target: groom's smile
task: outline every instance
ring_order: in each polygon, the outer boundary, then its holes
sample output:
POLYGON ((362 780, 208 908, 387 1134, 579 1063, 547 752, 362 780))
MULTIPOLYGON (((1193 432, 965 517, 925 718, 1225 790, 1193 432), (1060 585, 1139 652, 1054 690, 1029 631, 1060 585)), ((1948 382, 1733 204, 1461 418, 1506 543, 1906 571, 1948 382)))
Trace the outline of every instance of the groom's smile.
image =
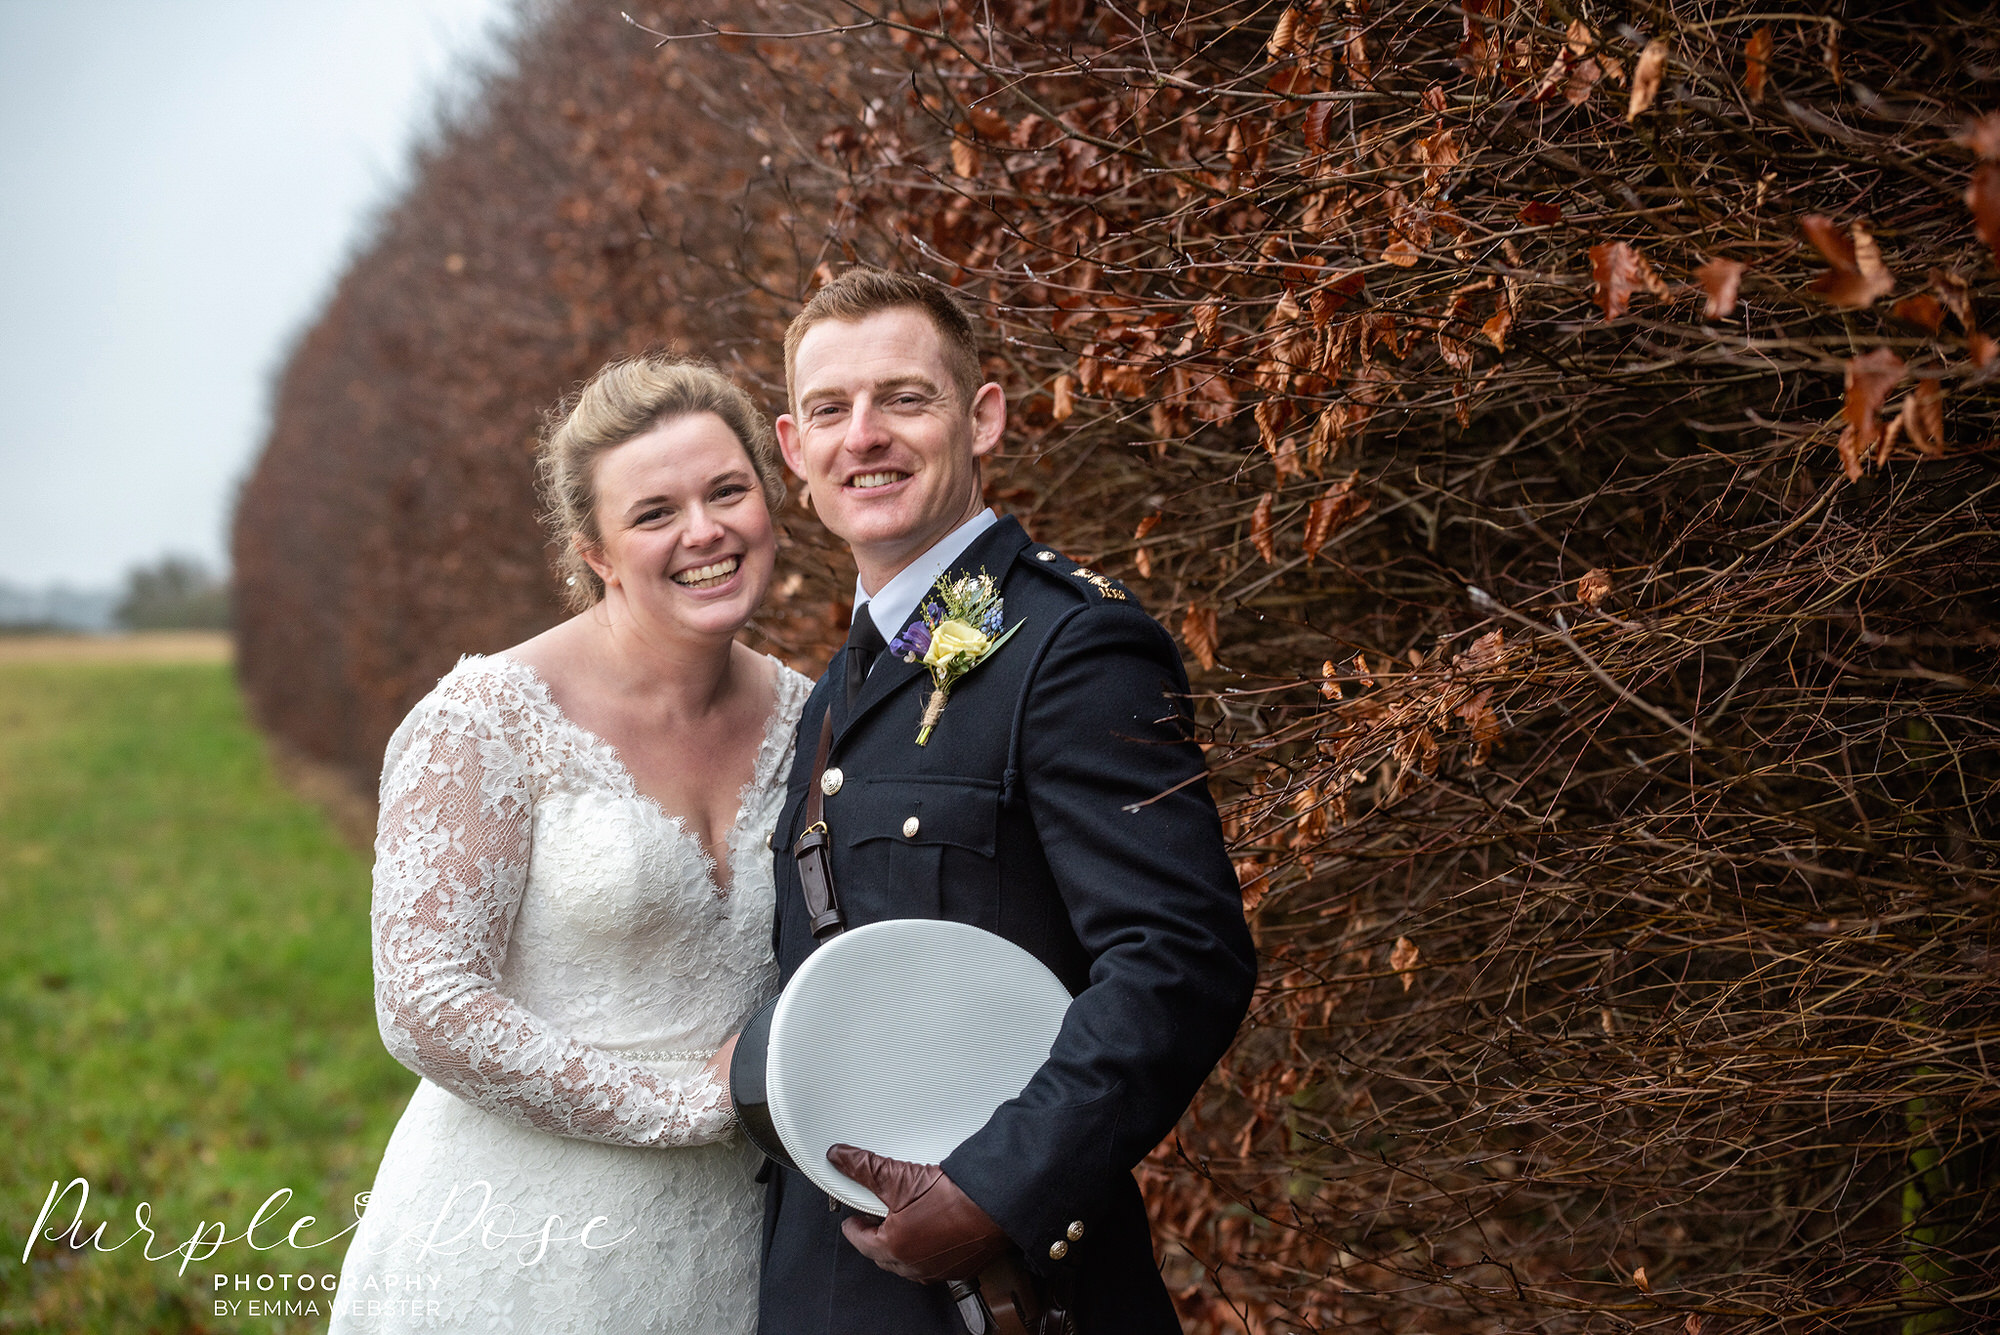
POLYGON ((849 490, 862 490, 878 492, 882 489, 909 478, 911 474, 892 470, 871 472, 850 478, 846 485, 849 490))

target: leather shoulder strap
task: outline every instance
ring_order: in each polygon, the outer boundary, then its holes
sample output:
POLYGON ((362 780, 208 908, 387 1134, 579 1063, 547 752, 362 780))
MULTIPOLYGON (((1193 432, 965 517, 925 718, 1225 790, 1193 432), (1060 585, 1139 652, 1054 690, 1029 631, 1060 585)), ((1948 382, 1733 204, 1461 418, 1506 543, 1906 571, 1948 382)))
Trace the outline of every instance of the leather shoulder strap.
POLYGON ((823 716, 805 809, 806 826, 792 848, 815 941, 823 941, 845 929, 844 918, 833 882, 830 860, 830 837, 824 818, 824 795, 820 780, 826 770, 833 735, 831 701, 823 716))

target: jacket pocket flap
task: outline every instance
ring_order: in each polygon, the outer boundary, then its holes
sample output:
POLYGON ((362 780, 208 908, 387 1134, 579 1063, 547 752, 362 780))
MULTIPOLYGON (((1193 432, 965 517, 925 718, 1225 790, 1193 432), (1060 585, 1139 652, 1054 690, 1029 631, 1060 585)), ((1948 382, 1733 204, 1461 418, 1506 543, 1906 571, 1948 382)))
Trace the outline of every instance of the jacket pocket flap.
POLYGON ((999 785, 995 781, 965 778, 926 779, 900 777, 862 780, 854 801, 844 803, 837 821, 830 819, 837 835, 844 829, 850 847, 880 838, 918 845, 950 844, 990 857, 994 856, 999 809, 999 785))

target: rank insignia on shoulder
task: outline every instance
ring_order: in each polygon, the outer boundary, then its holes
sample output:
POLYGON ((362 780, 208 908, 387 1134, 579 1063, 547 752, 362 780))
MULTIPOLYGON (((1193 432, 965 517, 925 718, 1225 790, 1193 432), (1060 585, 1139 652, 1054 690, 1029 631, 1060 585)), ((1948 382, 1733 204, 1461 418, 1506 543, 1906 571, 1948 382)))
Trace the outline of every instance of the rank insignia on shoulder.
POLYGON ((1114 584, 1109 578, 1086 567, 1078 566, 1070 573, 1084 579, 1097 589, 1101 597, 1124 602, 1127 598, 1126 591, 1114 584))

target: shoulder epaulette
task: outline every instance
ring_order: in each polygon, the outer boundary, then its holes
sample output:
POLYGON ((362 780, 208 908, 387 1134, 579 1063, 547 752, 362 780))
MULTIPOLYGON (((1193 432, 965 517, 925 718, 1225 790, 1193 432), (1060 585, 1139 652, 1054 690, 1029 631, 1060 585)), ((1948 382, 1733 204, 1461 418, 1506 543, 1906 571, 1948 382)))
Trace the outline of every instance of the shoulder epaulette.
POLYGON ((1123 602, 1129 599, 1129 592, 1115 580, 1079 564, 1051 548, 1036 545, 1024 553, 1036 564, 1056 575, 1065 577, 1083 592, 1095 591, 1099 599, 1123 602))

